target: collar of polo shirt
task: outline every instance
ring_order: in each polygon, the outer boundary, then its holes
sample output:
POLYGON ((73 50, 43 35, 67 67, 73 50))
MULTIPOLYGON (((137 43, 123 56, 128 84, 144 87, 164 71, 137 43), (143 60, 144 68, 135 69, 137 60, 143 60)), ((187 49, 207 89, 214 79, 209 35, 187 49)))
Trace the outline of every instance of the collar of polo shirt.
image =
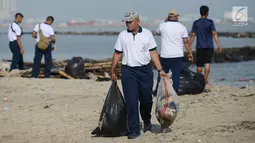
POLYGON ((48 23, 44 22, 44 24, 49 25, 48 23))
POLYGON ((168 22, 179 22, 176 20, 168 20, 168 22))
MULTIPOLYGON (((142 28, 139 26, 138 34, 139 33, 143 32, 142 31, 142 28)), ((127 32, 131 33, 133 32, 127 29, 127 32)))

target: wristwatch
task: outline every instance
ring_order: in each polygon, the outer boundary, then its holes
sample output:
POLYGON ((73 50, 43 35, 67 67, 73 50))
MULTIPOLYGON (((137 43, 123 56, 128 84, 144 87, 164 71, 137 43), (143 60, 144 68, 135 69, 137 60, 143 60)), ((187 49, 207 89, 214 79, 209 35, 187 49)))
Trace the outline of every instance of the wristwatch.
POLYGON ((159 72, 164 71, 161 69, 159 70, 157 71, 159 72))

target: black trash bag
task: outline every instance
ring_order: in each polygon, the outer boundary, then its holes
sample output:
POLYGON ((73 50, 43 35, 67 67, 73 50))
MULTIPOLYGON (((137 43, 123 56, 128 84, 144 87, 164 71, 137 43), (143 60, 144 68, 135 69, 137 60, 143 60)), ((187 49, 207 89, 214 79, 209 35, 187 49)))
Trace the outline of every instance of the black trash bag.
POLYGON ((181 71, 181 77, 185 78, 187 80, 188 79, 192 79, 193 77, 196 73, 190 70, 187 66, 183 65, 181 71))
POLYGON ((206 84, 204 77, 204 75, 200 73, 196 73, 193 78, 193 82, 194 81, 197 83, 194 85, 198 85, 196 86, 197 88, 196 87, 197 90, 192 93, 194 94, 198 94, 203 92, 206 84))
POLYGON ((178 95, 193 94, 198 94, 202 93, 205 87, 205 80, 203 74, 197 73, 194 72, 188 69, 188 67, 184 67, 186 66, 182 67, 180 82, 179 87, 177 93, 178 95))
POLYGON ((83 79, 85 76, 85 74, 84 61, 82 57, 73 57, 72 59, 68 61, 66 66, 65 67, 65 73, 66 73, 71 76, 78 79, 83 79))
POLYGON ((102 136, 113 137, 119 136, 126 135, 127 129, 127 115, 125 106, 125 102, 123 97, 120 91, 116 81, 114 81, 111 86, 109 90, 105 101, 101 112, 99 120, 99 124, 97 128, 93 130, 91 134, 94 135, 102 136))

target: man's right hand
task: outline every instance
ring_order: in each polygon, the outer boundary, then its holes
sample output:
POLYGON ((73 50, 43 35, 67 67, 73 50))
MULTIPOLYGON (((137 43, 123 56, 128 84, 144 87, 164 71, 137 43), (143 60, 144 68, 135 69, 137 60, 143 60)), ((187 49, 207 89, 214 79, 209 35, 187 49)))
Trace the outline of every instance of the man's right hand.
POLYGON ((218 45, 218 52, 221 53, 222 52, 222 48, 221 45, 218 45))
POLYGON ((111 78, 112 81, 116 81, 117 80, 117 76, 116 76, 115 72, 111 72, 110 74, 111 78))
POLYGON ((24 52, 23 47, 21 50, 20 48, 20 52, 23 56, 24 52))

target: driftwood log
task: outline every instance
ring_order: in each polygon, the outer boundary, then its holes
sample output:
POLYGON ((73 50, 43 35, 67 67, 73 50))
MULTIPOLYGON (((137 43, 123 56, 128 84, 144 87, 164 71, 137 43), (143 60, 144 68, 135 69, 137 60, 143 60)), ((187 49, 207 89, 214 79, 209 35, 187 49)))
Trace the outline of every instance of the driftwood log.
POLYGON ((58 71, 59 74, 69 79, 75 79, 73 77, 69 75, 62 71, 58 71))

